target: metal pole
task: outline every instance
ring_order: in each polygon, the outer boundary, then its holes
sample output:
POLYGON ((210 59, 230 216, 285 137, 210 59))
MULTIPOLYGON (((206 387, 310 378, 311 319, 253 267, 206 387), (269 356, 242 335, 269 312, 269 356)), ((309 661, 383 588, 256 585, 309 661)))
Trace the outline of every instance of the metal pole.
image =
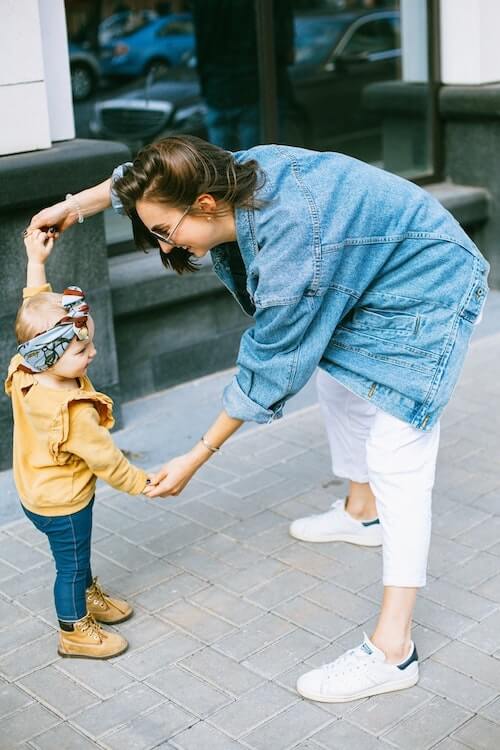
POLYGON ((439 98, 441 86, 440 31, 440 0, 427 0, 429 81, 430 93, 430 107, 429 116, 431 132, 430 145, 433 179, 444 179, 444 131, 440 113, 439 98))
POLYGON ((274 0, 255 0, 257 46, 259 81, 259 92, 261 116, 261 143, 272 143, 278 141, 278 118, 276 72, 276 60, 274 38, 274 17, 273 10, 274 0))

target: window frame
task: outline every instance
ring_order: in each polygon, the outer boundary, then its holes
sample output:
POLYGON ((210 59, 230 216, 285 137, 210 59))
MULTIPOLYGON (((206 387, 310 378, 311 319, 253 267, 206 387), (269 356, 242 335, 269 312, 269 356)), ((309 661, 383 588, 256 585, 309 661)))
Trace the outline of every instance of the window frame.
MULTIPOLYGON (((427 115, 425 123, 429 157, 428 161, 429 169, 422 173, 413 175, 409 180, 423 186, 443 179, 444 166, 443 127, 439 116, 440 70, 440 0, 426 0, 427 10, 427 50, 428 76, 427 115)), ((273 13, 273 0, 254 0, 257 25, 257 45, 259 61, 259 78, 261 97, 260 101, 262 116, 262 139, 264 143, 272 143, 278 141, 278 113, 276 103, 276 74, 274 48, 273 13)), ((354 23, 339 41, 336 49, 343 49, 344 37, 355 27, 354 23)), ((380 10, 381 14, 389 11, 380 10)))
MULTIPOLYGON (((378 12, 373 12, 369 18, 359 18, 347 29, 343 36, 339 41, 335 54, 340 55, 344 54, 355 33, 361 28, 366 25, 378 21, 386 20, 390 22, 390 11, 380 11, 378 12)), ((400 47, 395 47, 388 50, 369 52, 366 59, 370 59, 372 55, 387 55, 392 52, 400 50, 400 47)))

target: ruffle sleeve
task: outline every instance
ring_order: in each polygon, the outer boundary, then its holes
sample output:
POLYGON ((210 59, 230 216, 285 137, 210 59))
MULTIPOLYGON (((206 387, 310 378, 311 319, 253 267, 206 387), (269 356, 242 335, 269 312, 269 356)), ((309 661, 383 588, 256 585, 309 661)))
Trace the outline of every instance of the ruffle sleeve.
POLYGON ((20 390, 31 387, 34 383, 34 374, 24 363, 22 356, 18 354, 12 358, 8 369, 7 377, 4 384, 5 392, 8 396, 11 396, 14 385, 14 375, 16 380, 15 386, 20 390))
POLYGON ((100 426, 110 429, 114 426, 114 420, 112 412, 113 403, 111 399, 104 394, 97 392, 89 393, 84 391, 80 394, 70 393, 67 400, 61 404, 58 412, 55 416, 50 429, 49 438, 49 451, 51 456, 55 463, 61 465, 67 463, 70 459, 72 455, 64 450, 64 445, 69 438, 71 419, 71 406, 77 403, 85 403, 92 404, 98 413, 100 426))

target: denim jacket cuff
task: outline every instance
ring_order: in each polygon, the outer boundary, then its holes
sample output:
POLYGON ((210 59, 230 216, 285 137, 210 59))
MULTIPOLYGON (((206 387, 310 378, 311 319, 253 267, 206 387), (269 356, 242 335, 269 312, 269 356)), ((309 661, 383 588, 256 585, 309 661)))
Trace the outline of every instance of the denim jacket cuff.
POLYGON ((259 423, 268 423, 282 416, 283 403, 280 403, 268 409, 251 400, 243 391, 234 377, 230 384, 224 389, 223 396, 223 406, 228 415, 235 419, 239 419, 243 421, 251 421, 259 423))
POLYGON ((115 192, 113 188, 114 182, 118 179, 122 177, 124 173, 128 168, 132 166, 132 162, 127 162, 115 168, 112 174, 111 179, 111 189, 110 191, 112 208, 118 213, 123 215, 125 212, 122 204, 119 198, 115 192))

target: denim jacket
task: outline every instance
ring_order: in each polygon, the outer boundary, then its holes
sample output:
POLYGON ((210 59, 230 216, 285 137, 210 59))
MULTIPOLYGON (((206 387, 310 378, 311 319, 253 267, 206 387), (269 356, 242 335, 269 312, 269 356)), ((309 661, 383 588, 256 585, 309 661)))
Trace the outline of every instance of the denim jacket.
POLYGON ((284 146, 267 145, 234 154, 237 161, 257 160, 267 179, 256 197, 264 204, 256 210, 236 209, 237 246, 223 245, 211 250, 214 270, 255 324, 242 335, 237 362, 239 370, 224 392, 223 405, 230 417, 265 423, 281 416, 284 403, 304 386, 319 365, 348 389, 382 409, 424 431, 433 427, 448 401, 458 378, 473 328, 487 295, 488 264, 454 218, 427 192, 400 177, 341 154, 316 152, 284 146))

